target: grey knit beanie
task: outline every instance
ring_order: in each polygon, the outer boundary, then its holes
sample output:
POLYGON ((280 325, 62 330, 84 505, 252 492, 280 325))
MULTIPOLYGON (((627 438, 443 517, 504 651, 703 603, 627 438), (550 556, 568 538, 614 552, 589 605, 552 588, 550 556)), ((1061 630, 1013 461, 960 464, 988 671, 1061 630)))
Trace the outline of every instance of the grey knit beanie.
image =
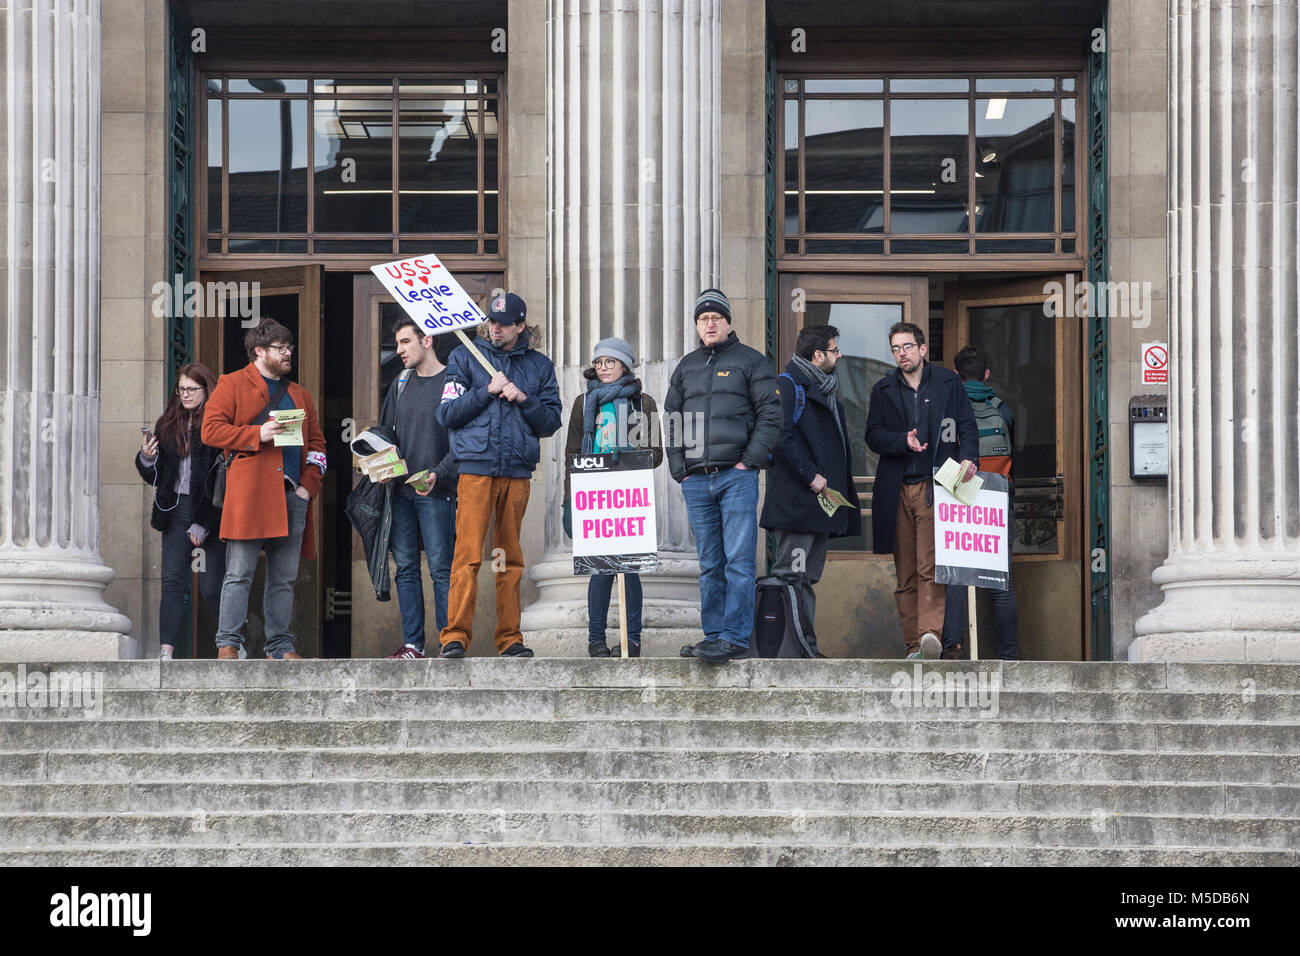
POLYGON ((732 320, 729 301, 725 295, 719 290, 710 288, 702 291, 697 298, 693 318, 697 319, 702 314, 706 312, 716 312, 724 316, 729 325, 732 320))
POLYGON ((633 350, 627 342, 620 338, 612 337, 599 341, 594 350, 593 359, 604 357, 618 359, 630 372, 636 361, 633 350))

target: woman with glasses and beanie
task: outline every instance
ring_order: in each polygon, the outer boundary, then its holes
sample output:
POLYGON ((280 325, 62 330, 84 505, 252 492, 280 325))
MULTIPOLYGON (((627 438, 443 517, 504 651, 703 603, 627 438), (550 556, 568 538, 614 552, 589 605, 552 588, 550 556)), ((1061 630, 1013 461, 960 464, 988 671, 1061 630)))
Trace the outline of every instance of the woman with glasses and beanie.
POLYGON ((199 589, 212 612, 218 612, 225 564, 225 547, 218 534, 221 512, 212 502, 220 451, 203 444, 200 437, 204 407, 216 383, 216 376, 203 364, 193 363, 182 368, 175 391, 152 433, 146 429, 135 464, 143 480, 154 487, 150 525, 162 533, 161 589, 159 616, 160 660, 170 660, 183 635, 184 601, 193 565, 193 549, 203 547, 199 589))
MULTIPOLYGON (((596 344, 592 365, 583 372, 587 381, 586 392, 575 399, 570 414, 565 450, 565 462, 578 454, 610 454, 649 449, 653 454, 653 466, 659 466, 663 456, 658 424, 654 420, 658 412, 655 401, 642 391, 641 383, 630 370, 637 363, 631 346, 622 338, 607 338, 596 344), (629 435, 639 439, 636 444, 628 444, 629 435)), ((606 642, 607 617, 615 574, 594 574, 589 577, 588 596, 588 652, 590 657, 611 657, 611 651, 606 642)), ((625 573, 625 593, 627 602, 628 650, 629 657, 640 657, 642 590, 639 574, 625 573)), ((570 480, 566 470, 563 505, 563 524, 566 535, 572 537, 570 480)))

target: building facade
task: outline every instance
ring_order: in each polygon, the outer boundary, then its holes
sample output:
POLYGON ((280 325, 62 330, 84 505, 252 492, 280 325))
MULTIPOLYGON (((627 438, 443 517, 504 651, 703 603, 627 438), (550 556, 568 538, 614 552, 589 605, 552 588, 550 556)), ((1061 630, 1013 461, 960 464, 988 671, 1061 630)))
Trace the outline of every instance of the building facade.
MULTIPOLYGON (((568 404, 596 340, 618 334, 636 347, 645 389, 661 398, 675 362, 695 344, 690 308, 699 289, 716 284, 730 296, 738 336, 784 366, 802 324, 829 322, 841 329, 841 395, 855 439, 855 490, 868 528, 875 463, 862 438, 871 383, 890 369, 886 330, 899 319, 921 324, 940 365, 967 343, 990 354, 993 384, 1017 413, 1014 572, 1024 657, 1040 659, 1300 659, 1300 391, 1297 387, 1297 32, 1294 0, 1238 5, 1226 0, 943 0, 830 3, 793 0, 651 0, 625 5, 566 0, 303 2, 299 0, 10 0, 5 6, 5 360, 0 365, 0 655, 16 660, 156 654, 159 544, 131 458, 188 360, 227 372, 242 366, 247 296, 298 336, 296 375, 320 408, 332 464, 316 515, 319 552, 298 581, 295 628, 307 656, 375 657, 395 647, 397 604, 376 602, 342 506, 352 481, 346 439, 374 420, 396 366, 387 325, 398 311, 368 271, 372 264, 432 249, 481 301, 500 288, 523 295, 568 404)), ((524 630, 540 654, 584 654, 586 601, 560 526, 561 444, 545 441, 525 526, 524 630)), ((900 655, 892 561, 871 554, 867 536, 835 542, 817 604, 819 644, 830 657, 900 655)), ((672 653, 698 626, 698 566, 680 492, 659 473, 661 573, 645 581, 648 653, 672 653)), ((211 655, 211 622, 193 608, 194 655, 211 655)), ((492 620, 492 588, 480 587, 480 622, 492 620)), ((992 616, 980 618, 991 651, 992 616)))

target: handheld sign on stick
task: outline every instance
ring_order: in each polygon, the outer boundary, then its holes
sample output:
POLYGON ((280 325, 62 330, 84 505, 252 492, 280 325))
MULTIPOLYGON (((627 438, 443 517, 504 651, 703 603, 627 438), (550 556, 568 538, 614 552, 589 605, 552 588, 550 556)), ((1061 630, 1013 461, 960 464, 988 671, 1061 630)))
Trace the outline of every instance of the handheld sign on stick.
POLYGON ((990 472, 978 472, 981 482, 967 502, 961 501, 940 482, 937 473, 934 488, 935 584, 968 586, 968 628, 972 660, 978 660, 978 639, 975 608, 976 587, 1007 591, 1009 579, 1009 541, 1008 527, 1012 516, 1008 513, 1009 485, 1006 476, 990 472))
POLYGON ((634 451, 615 455, 599 454, 573 456, 568 462, 571 490, 574 574, 579 575, 610 573, 618 575, 619 618, 623 659, 628 657, 625 573, 654 572, 658 566, 658 557, 652 452, 634 451))
POLYGON ((455 333, 490 376, 499 371, 489 363, 464 330, 480 325, 486 318, 478 307, 433 253, 372 266, 371 271, 409 316, 429 335, 455 333))

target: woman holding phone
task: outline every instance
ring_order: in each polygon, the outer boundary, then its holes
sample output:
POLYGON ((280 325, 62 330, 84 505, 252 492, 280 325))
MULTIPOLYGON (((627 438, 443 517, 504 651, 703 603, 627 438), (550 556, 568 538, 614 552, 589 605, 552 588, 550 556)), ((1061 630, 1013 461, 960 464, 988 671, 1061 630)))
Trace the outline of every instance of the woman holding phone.
POLYGON ((214 614, 219 610, 226 549, 218 534, 221 514, 211 499, 221 452, 202 443, 200 436, 204 406, 216 382, 216 376, 203 364, 195 363, 182 368, 173 394, 153 431, 143 428, 144 438, 134 462, 143 480, 154 487, 151 526, 162 533, 161 592, 159 615, 160 660, 171 660, 184 623, 184 603, 197 547, 203 549, 199 589, 214 614))

